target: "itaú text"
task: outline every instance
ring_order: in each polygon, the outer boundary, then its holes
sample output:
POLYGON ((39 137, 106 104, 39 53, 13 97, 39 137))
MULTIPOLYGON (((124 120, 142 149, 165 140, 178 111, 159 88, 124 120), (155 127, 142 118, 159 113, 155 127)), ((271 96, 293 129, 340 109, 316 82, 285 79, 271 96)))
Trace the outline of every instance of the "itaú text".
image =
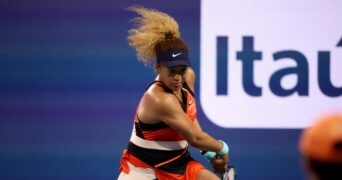
MULTIPOLYGON (((268 84, 271 91, 274 95, 282 97, 289 96, 296 93, 300 96, 309 96, 309 67, 308 60, 304 54, 297 50, 283 50, 272 53, 273 61, 291 61, 295 62, 296 66, 284 67, 280 69, 276 69, 269 77, 268 84), (286 88, 282 86, 281 81, 284 77, 289 75, 293 75, 297 76, 297 82, 292 88, 286 88)), ((242 36, 242 50, 236 52, 236 60, 241 61, 242 67, 242 85, 245 93, 251 96, 262 96, 263 92, 263 87, 257 85, 254 80, 254 74, 259 73, 254 71, 254 61, 262 61, 263 55, 262 51, 254 51, 254 36, 242 36)), ((318 87, 323 94, 329 97, 337 97, 342 95, 342 86, 334 85, 331 80, 331 55, 330 51, 317 51, 317 70, 311 71, 314 73, 318 73, 317 77, 318 87)), ((228 36, 217 37, 217 74, 216 93, 219 95, 228 95, 228 86, 227 78, 229 74, 229 69, 227 65, 228 61, 227 55, 228 53, 228 36)), ((342 47, 342 39, 337 43, 336 47, 342 47)))

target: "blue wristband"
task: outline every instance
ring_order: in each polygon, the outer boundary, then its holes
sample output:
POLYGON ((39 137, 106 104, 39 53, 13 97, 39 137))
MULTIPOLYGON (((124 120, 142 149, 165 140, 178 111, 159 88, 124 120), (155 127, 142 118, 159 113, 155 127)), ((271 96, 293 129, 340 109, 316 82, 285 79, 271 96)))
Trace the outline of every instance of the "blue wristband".
POLYGON ((216 155, 216 153, 211 151, 209 151, 205 152, 204 154, 202 154, 204 158, 208 160, 210 163, 211 161, 216 155))
POLYGON ((221 155, 225 155, 229 153, 229 149, 228 145, 224 142, 225 141, 219 140, 222 144, 223 146, 219 153, 217 154, 221 155))

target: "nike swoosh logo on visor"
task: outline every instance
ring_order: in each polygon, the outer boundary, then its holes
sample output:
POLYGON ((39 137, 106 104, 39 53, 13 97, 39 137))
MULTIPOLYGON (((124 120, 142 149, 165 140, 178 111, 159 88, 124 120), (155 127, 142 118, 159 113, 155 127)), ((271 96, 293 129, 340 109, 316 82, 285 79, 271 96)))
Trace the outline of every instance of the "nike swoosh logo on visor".
POLYGON ((176 57, 182 53, 178 53, 176 54, 172 54, 173 59, 175 57, 176 57))

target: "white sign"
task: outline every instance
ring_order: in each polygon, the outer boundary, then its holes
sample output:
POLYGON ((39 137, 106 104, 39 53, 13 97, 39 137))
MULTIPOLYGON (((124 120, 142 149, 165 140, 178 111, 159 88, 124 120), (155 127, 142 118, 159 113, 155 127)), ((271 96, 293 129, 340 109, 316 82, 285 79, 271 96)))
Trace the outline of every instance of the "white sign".
POLYGON ((280 2, 270 0, 252 1, 242 0, 238 1, 226 0, 202 0, 201 4, 200 71, 200 103, 207 118, 217 125, 226 128, 302 128, 307 126, 321 114, 332 111, 342 111, 342 1, 305 0, 301 1, 289 0, 280 2))

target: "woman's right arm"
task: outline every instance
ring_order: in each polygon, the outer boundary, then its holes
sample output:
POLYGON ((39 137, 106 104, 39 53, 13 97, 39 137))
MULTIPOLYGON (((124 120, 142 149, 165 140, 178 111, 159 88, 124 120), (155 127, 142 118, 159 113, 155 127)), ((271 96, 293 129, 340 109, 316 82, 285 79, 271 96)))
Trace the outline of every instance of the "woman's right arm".
POLYGON ((211 151, 219 153, 223 147, 223 143, 215 139, 205 132, 201 130, 201 128, 196 127, 196 124, 190 120, 179 104, 178 100, 172 94, 161 93, 157 96, 153 96, 151 100, 151 104, 150 105, 154 107, 154 114, 156 118, 161 120, 180 134, 187 140, 189 144, 201 150, 211 151))

